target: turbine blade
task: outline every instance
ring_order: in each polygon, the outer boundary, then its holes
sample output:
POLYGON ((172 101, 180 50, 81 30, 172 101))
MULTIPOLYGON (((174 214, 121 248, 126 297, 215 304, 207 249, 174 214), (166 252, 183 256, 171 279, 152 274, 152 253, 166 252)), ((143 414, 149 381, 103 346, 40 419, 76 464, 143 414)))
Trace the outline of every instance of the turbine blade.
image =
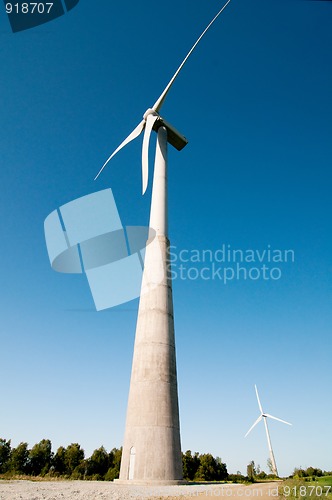
POLYGON ((262 415, 260 415, 248 431, 245 436, 246 438, 247 436, 253 429, 262 419, 262 415))
POLYGON ((263 415, 263 411, 261 403, 259 397, 257 387, 255 384, 255 389, 258 403, 259 407, 260 410, 263 415))
POLYGON ((279 418, 273 416, 269 414, 265 413, 266 417, 268 417, 281 422, 291 426, 292 424, 279 418))
POLYGON ((152 129, 155 122, 160 116, 153 114, 149 114, 146 119, 146 123, 143 141, 142 154, 142 194, 144 195, 147 188, 148 182, 149 169, 148 164, 149 142, 152 129))
POLYGON ((187 61, 190 56, 198 44, 205 34, 230 2, 232 0, 228 0, 213 19, 200 36, 195 43, 186 56, 168 84, 158 99, 155 103, 152 109, 157 112, 160 110, 169 91, 178 75, 187 61))
POLYGON ((119 146, 111 155, 104 164, 96 176, 94 180, 96 180, 104 169, 110 160, 124 147, 133 140, 138 137, 143 130, 145 126, 145 120, 142 120, 139 124, 131 133, 119 146))

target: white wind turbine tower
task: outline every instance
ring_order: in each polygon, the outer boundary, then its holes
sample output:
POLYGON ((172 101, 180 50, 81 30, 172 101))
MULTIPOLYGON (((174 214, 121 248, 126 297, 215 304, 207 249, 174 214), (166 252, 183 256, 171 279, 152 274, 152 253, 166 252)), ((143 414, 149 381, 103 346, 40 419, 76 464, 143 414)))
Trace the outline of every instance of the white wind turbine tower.
POLYGON ((274 474, 278 477, 278 472, 272 446, 267 423, 267 417, 281 422, 288 425, 292 425, 292 424, 279 418, 273 416, 267 413, 263 412, 262 406, 259 397, 257 387, 255 384, 255 389, 259 408, 261 413, 250 429, 248 431, 245 436, 246 437, 258 423, 263 419, 264 423, 266 434, 271 462, 274 474))
POLYGON ((126 424, 119 483, 158 484, 172 484, 179 483, 183 480, 180 436, 174 328, 171 276, 168 261, 169 246, 167 216, 167 142, 180 151, 187 144, 187 140, 158 114, 170 89, 181 70, 201 39, 230 2, 228 0, 200 36, 191 49, 154 105, 145 112, 143 119, 133 131, 110 156, 98 173, 97 178, 110 160, 125 146, 144 131, 142 154, 142 190, 144 195, 148 182, 148 151, 149 141, 152 130, 157 131, 157 139, 150 215, 150 226, 156 233, 154 240, 147 246, 138 315, 128 403, 126 424), (161 280, 159 270, 163 271, 161 280))

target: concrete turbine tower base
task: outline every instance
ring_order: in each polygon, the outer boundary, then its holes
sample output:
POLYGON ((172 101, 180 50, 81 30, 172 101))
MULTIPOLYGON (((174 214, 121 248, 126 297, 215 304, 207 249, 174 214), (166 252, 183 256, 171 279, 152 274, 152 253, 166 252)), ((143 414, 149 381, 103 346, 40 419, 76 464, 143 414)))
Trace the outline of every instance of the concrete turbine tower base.
POLYGON ((173 309, 171 275, 168 267, 169 245, 167 226, 167 129, 161 126, 158 131, 150 220, 150 225, 156 232, 155 240, 146 249, 144 273, 138 315, 127 414, 126 426, 120 474, 117 484, 135 484, 158 485, 183 484, 179 417, 173 309))

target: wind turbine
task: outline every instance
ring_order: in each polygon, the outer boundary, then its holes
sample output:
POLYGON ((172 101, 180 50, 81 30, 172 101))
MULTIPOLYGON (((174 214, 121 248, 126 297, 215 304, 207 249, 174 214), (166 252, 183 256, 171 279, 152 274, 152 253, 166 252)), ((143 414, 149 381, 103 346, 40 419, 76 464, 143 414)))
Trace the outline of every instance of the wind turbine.
POLYGON ((197 40, 188 53, 165 88, 164 90, 152 107, 147 109, 143 116, 142 120, 129 135, 117 148, 109 157, 99 171, 94 180, 96 180, 109 162, 120 150, 140 135, 144 131, 142 154, 142 193, 144 196, 148 183, 148 149, 150 137, 152 130, 158 131, 161 126, 167 129, 167 141, 179 151, 183 149, 188 143, 187 139, 181 134, 170 124, 160 116, 159 112, 170 90, 181 70, 196 47, 205 34, 227 6, 231 0, 228 0, 212 20, 197 40))
POLYGON ((267 413, 263 412, 262 406, 260 400, 258 393, 257 387, 255 384, 255 389, 259 408, 261 413, 260 415, 248 431, 245 436, 245 438, 262 419, 263 419, 265 428, 268 445, 271 463, 272 464, 273 472, 278 477, 278 473, 275 459, 273 451, 267 423, 267 417, 281 422, 288 425, 293 425, 286 421, 279 418, 273 416, 267 413))
POLYGON ((145 193, 148 183, 148 150, 150 137, 152 130, 157 131, 157 137, 149 227, 156 232, 153 240, 146 248, 143 276, 137 322, 128 402, 126 423, 119 482, 126 484, 130 483, 143 484, 178 484, 183 482, 179 418, 173 309, 171 274, 169 260, 169 248, 167 212, 167 142, 180 151, 187 144, 187 140, 159 114, 167 95, 184 65, 204 35, 231 1, 228 0, 200 36, 188 53, 154 105, 145 112, 143 119, 111 155, 103 165, 96 177, 97 178, 112 158, 124 147, 144 131, 142 154, 142 192, 145 193))

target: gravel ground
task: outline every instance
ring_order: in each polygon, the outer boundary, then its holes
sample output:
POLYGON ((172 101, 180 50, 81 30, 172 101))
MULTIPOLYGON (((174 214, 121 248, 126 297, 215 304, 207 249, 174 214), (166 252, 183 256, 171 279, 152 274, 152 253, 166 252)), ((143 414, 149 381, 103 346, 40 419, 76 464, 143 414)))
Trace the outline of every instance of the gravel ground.
POLYGON ((166 486, 153 487, 117 485, 111 482, 85 481, 52 481, 48 482, 20 481, 0 481, 0 500, 7 500, 101 500, 115 500, 148 499, 155 500, 164 499, 173 500, 177 498, 181 500, 191 500, 195 498, 225 498, 229 497, 248 498, 260 498, 265 499, 277 498, 278 483, 253 484, 249 486, 229 484, 166 486))

